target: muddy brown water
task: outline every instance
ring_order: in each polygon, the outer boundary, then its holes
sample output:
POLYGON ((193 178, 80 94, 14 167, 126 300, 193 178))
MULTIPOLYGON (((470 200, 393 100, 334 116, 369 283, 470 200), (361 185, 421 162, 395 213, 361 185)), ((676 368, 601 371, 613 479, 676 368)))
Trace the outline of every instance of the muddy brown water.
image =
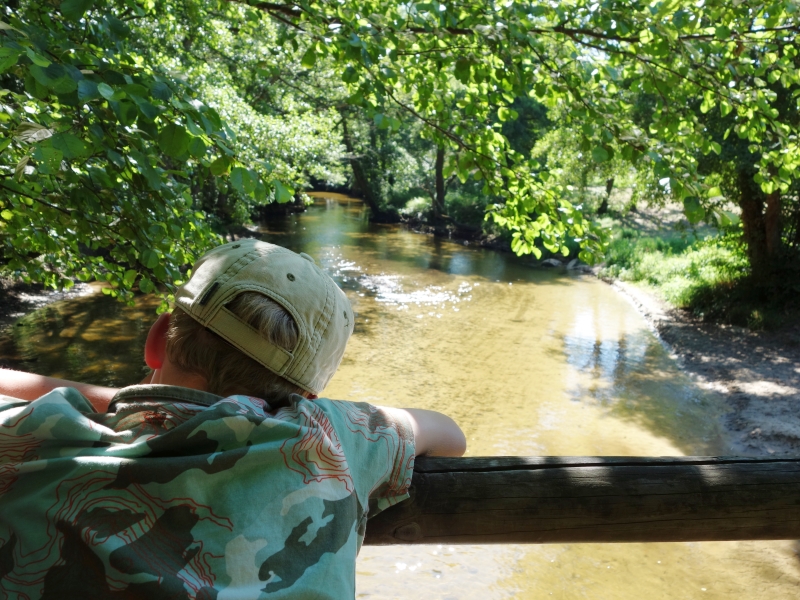
MULTIPOLYGON (((515 257, 409 232, 398 227, 370 225, 360 201, 323 193, 309 211, 260 228, 264 239, 313 255, 347 292, 359 319, 341 368, 325 392, 330 397, 403 407, 433 408, 452 415, 467 433, 470 455, 725 455, 718 410, 682 372, 628 301, 594 278, 534 269, 515 257)), ((753 598, 776 599, 800 597, 800 560, 789 542, 729 542, 721 543, 428 546, 365 547, 357 563, 358 598, 469 598, 706 599, 753 598)), ((23 318, 0 338, 0 364, 45 374, 116 386, 137 382, 145 372, 141 358, 144 340, 158 303, 147 300, 130 309, 99 295, 53 304, 23 318)))

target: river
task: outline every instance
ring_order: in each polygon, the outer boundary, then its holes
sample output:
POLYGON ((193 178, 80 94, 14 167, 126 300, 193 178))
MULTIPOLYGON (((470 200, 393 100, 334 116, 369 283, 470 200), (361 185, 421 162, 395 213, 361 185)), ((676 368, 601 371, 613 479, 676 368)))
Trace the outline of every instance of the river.
MULTIPOLYGON (((531 268, 524 259, 367 222, 365 207, 357 200, 321 193, 308 213, 290 216, 259 229, 264 239, 313 255, 347 293, 358 319, 340 370, 324 393, 329 397, 402 407, 432 408, 452 415, 468 435, 468 455, 725 455, 724 437, 718 427, 719 411, 684 374, 630 303, 610 287, 590 277, 531 268)), ((742 597, 773 600, 800 596, 800 564, 793 542, 703 543, 364 547, 357 563, 358 598, 450 598, 725 599, 742 597)), ((99 295, 53 304, 25 317, 0 340, 0 362, 17 368, 109 385, 125 385, 143 377, 142 346, 156 303, 147 300, 130 309, 99 295)))

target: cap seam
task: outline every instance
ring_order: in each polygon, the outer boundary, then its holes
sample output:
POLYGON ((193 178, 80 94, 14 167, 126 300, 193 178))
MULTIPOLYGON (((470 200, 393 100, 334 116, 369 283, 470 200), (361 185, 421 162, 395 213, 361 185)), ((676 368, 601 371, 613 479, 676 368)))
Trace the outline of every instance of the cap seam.
MULTIPOLYGON (((319 316, 313 328, 314 333, 318 331, 318 327, 324 318, 326 319, 323 332, 319 332, 319 336, 316 344, 313 349, 308 345, 307 353, 310 353, 312 357, 316 355, 325 338, 324 333, 327 329, 333 317, 334 310, 333 306, 331 285, 336 285, 331 281, 324 280, 326 289, 326 297, 324 307, 322 312, 319 316)), ((303 363, 300 375, 304 376, 307 372, 311 363, 310 359, 303 363)))
MULTIPOLYGON (((255 260, 256 255, 261 256, 265 255, 259 249, 254 248, 231 264, 220 276, 212 280, 212 285, 217 281, 221 287, 228 281, 234 278, 238 273, 255 260)), ((214 315, 224 303, 218 299, 212 302, 210 307, 206 307, 205 312, 209 312, 214 315)), ((211 319, 205 319, 207 323, 211 319)))

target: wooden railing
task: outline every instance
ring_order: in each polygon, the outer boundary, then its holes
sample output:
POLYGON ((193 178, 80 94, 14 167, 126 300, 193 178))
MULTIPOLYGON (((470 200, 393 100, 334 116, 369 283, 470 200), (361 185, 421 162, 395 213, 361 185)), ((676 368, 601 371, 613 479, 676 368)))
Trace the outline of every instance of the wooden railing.
POLYGON ((377 515, 368 522, 365 545, 442 543, 453 544, 520 543, 641 542, 788 539, 800 539, 800 458, 686 457, 499 457, 495 458, 417 458, 411 490, 411 498, 377 515))

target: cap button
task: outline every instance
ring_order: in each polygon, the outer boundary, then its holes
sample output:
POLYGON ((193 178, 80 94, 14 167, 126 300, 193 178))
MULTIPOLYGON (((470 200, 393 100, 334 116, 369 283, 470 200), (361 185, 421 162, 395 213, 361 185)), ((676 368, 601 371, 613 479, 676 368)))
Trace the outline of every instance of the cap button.
POLYGON ((299 255, 305 259, 309 261, 314 264, 316 264, 316 263, 313 257, 304 252, 301 252, 299 255))

